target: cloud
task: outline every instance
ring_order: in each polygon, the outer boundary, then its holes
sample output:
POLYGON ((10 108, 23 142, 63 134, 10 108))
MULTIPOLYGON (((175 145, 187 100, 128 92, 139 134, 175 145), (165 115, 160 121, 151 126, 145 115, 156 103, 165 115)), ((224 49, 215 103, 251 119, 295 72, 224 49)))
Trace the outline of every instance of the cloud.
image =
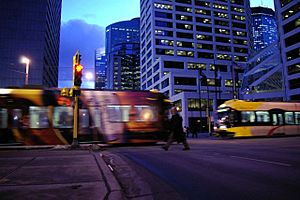
POLYGON ((89 24, 82 20, 77 19, 75 20, 70 20, 66 22, 62 23, 61 27, 60 46, 60 51, 59 56, 60 54, 59 69, 59 81, 64 80, 72 80, 72 58, 78 49, 82 57, 81 63, 85 69, 90 69, 88 70, 94 69, 94 65, 95 49, 100 48, 105 48, 105 28, 94 24, 89 24))

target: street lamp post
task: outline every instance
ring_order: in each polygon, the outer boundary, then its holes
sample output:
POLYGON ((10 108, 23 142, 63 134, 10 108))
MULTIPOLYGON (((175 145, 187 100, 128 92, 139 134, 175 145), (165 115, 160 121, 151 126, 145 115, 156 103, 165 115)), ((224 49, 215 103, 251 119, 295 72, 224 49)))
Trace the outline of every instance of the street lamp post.
POLYGON ((25 64, 26 64, 26 68, 25 75, 26 73, 25 81, 25 85, 28 85, 29 71, 29 66, 30 60, 26 57, 22 57, 21 62, 25 64))

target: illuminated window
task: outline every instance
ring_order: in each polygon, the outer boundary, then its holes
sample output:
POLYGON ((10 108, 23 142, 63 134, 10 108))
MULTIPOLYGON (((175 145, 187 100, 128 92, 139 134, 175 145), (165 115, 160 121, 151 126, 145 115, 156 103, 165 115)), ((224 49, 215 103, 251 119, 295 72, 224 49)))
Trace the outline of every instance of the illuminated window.
POLYGON ((158 9, 167 10, 172 10, 173 8, 173 6, 168 4, 154 3, 154 7, 158 9))
POLYGON ((187 65, 188 69, 200 69, 205 70, 206 68, 206 64, 204 63, 195 63, 189 62, 187 65))

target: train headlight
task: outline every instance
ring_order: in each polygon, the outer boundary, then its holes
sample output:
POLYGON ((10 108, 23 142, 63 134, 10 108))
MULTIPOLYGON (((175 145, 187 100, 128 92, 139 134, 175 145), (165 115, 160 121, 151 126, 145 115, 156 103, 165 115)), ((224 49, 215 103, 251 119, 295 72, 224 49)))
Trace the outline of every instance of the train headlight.
POLYGON ((154 117, 155 119, 153 111, 150 109, 143 109, 141 113, 140 112, 140 117, 142 121, 154 121, 154 117))
POLYGON ((225 125, 220 125, 220 129, 226 129, 228 127, 225 125))

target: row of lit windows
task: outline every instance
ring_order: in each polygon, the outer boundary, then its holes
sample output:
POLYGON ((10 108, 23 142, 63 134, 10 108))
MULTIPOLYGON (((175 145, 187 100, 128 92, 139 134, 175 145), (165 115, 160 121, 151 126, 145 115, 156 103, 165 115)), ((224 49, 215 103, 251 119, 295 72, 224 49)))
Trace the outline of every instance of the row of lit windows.
MULTIPOLYGON (((155 26, 167 28, 173 28, 173 22, 169 21, 167 21, 155 20, 155 26)), ((176 23, 176 28, 180 29, 191 30, 193 29, 193 24, 186 24, 176 23)), ((209 19, 204 18, 196 17, 196 22, 197 22, 205 24, 210 24, 213 22, 209 19)), ((232 22, 231 24, 233 28, 247 29, 246 28, 246 24, 242 23, 232 22)), ((216 25, 225 26, 227 26, 228 28, 229 22, 223 21, 217 21, 216 25)))
MULTIPOLYGON (((156 49, 156 54, 159 55, 164 55, 173 56, 175 55, 175 51, 172 49, 156 49)), ((195 55, 194 51, 191 51, 177 50, 176 53, 177 56, 194 57, 195 55)), ((199 58, 210 59, 214 59, 214 53, 204 52, 197 52, 197 57, 199 58)), ((232 59, 232 55, 226 54, 216 54, 216 59, 219 60, 226 60, 231 61, 232 59)), ((246 62, 248 58, 246 57, 248 56, 240 56, 234 55, 236 56, 233 56, 234 61, 237 61, 246 62)), ((238 52, 238 53, 242 53, 239 51, 245 52, 248 50, 240 48, 238 52)))
MULTIPOLYGON (((155 17, 160 18, 171 19, 173 18, 172 13, 158 12, 157 10, 155 13, 155 17)), ((187 21, 191 22, 193 21, 193 17, 188 15, 176 14, 176 20, 187 21)), ((196 17, 196 22, 211 24, 211 20, 210 18, 206 18, 196 17)), ((246 17, 241 15, 236 15, 232 14, 231 17, 233 20, 244 21, 246 20, 246 17)), ((229 15, 226 13, 214 12, 214 16, 217 17, 222 18, 229 19, 229 15)))
MULTIPOLYGON (((182 77, 174 77, 174 85, 196 86, 197 86, 197 80, 196 78, 182 77)), ((218 87, 218 88, 222 87, 221 80, 222 82, 222 79, 206 78, 202 78, 201 81, 201 86, 218 87)), ((167 78, 159 84, 155 85, 154 88, 159 90, 167 87, 170 85, 169 80, 169 78, 167 78), (161 89, 160 87, 161 85, 161 89)), ((231 79, 225 79, 224 82, 224 86, 227 87, 233 87, 233 80, 231 79)), ((152 84, 156 82, 157 81, 152 81, 152 79, 149 79, 146 84, 143 84, 142 88, 145 89, 146 89, 146 85, 148 88, 152 86, 152 84)), ((237 88, 238 87, 240 87, 241 81, 240 81, 236 83, 237 88)), ((178 89, 174 89, 177 90, 175 93, 179 93, 183 91, 183 90, 182 90, 178 91, 178 89)), ((197 92, 197 90, 189 90, 191 92, 197 92)), ((159 75, 157 74, 154 78, 159 75)), ((186 91, 188 90, 184 90, 185 92, 186 91)))
POLYGON ((284 12, 282 14, 283 19, 285 20, 290 17, 295 15, 296 14, 300 12, 300 2, 290 8, 284 12))

